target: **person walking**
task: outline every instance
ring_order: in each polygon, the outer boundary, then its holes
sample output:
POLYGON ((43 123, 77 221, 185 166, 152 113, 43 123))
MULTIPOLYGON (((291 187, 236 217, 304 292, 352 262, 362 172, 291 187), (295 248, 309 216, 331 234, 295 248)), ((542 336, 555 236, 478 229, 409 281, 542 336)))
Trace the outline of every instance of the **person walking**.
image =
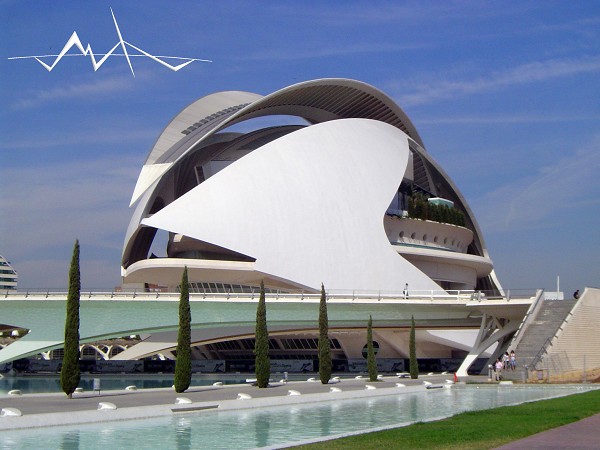
POLYGON ((495 379, 496 381, 500 381, 502 377, 502 373, 503 363, 500 357, 498 357, 496 362, 495 365, 495 379))
POLYGON ((504 370, 508 370, 510 357, 508 352, 505 352, 503 356, 502 357, 503 368, 504 370))
POLYGON ((509 362, 510 367, 513 372, 516 368, 516 355, 514 350, 511 350, 509 362))

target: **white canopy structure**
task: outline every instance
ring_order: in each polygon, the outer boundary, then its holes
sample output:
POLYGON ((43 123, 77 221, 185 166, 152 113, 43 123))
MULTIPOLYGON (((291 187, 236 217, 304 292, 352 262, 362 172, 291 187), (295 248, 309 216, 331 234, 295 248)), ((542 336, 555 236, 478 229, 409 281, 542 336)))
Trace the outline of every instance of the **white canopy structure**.
POLYGON ((496 291, 500 289, 476 221, 459 190, 428 154, 414 125, 397 104, 382 92, 362 82, 345 79, 319 79, 290 86, 266 96, 236 91, 215 93, 195 101, 176 116, 162 132, 142 168, 132 198, 133 213, 124 244, 122 263, 123 283, 142 283, 176 287, 185 265, 191 282, 205 290, 232 291, 255 287, 263 280, 267 289, 317 291, 323 282, 328 289, 362 291, 402 291, 408 283, 410 291, 478 289, 496 291), (408 205, 417 198, 443 204, 464 219, 458 224, 441 217, 415 216, 408 205), (168 233, 168 241, 157 258, 153 251, 158 229, 168 233))

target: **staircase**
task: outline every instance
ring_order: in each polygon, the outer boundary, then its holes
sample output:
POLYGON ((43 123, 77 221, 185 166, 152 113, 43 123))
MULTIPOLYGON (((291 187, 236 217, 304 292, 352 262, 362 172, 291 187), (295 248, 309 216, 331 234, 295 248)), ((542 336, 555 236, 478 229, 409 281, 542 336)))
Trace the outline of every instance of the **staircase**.
POLYGON ((540 366, 539 362, 545 353, 546 348, 550 345, 552 339, 577 301, 578 300, 546 300, 542 304, 537 315, 526 329, 523 336, 515 349, 517 365, 516 371, 504 371, 503 376, 504 379, 523 381, 527 378, 526 367, 532 370, 537 366, 540 366))

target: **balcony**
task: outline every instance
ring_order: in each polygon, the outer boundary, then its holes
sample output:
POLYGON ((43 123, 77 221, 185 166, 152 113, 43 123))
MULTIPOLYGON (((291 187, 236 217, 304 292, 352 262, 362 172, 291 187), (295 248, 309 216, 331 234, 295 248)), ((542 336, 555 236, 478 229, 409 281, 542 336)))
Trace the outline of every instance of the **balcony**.
POLYGON ((473 240, 473 232, 465 227, 444 223, 386 215, 384 219, 384 226, 387 236, 397 253, 410 262, 441 285, 452 286, 453 289, 474 289, 478 279, 489 275, 493 268, 492 261, 486 257, 467 253, 467 249, 473 240))
POLYGON ((394 245, 410 247, 436 249, 461 253, 466 253, 469 245, 473 240, 473 232, 467 228, 455 225, 418 219, 404 218, 386 215, 384 219, 384 227, 389 240, 394 245))

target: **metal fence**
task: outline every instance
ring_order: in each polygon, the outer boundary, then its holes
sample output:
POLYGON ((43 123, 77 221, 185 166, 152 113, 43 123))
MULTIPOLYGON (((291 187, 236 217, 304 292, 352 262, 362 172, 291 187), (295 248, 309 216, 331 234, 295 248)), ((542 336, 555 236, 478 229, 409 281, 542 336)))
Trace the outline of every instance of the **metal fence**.
MULTIPOLYGON (((535 297, 535 290, 523 289, 508 291, 504 295, 489 291, 461 290, 431 290, 421 291, 417 290, 405 292, 378 291, 338 290, 325 291, 329 300, 373 300, 380 301, 384 300, 407 301, 453 301, 462 303, 491 301, 492 300, 508 302, 515 299, 530 299, 535 297)), ((177 300, 180 292, 165 292, 160 290, 134 289, 116 289, 111 291, 95 290, 82 290, 80 294, 81 299, 112 300, 177 300)), ((67 292, 63 290, 55 290, 29 289, 24 291, 14 290, 0 291, 0 299, 65 300, 67 292)), ((231 289, 223 292, 195 291, 190 293, 190 300, 209 299, 226 299, 249 300, 259 299, 260 289, 252 287, 248 290, 239 290, 231 289)), ((295 291, 269 290, 266 294, 267 300, 307 300, 320 298, 320 293, 313 291, 295 291)))

